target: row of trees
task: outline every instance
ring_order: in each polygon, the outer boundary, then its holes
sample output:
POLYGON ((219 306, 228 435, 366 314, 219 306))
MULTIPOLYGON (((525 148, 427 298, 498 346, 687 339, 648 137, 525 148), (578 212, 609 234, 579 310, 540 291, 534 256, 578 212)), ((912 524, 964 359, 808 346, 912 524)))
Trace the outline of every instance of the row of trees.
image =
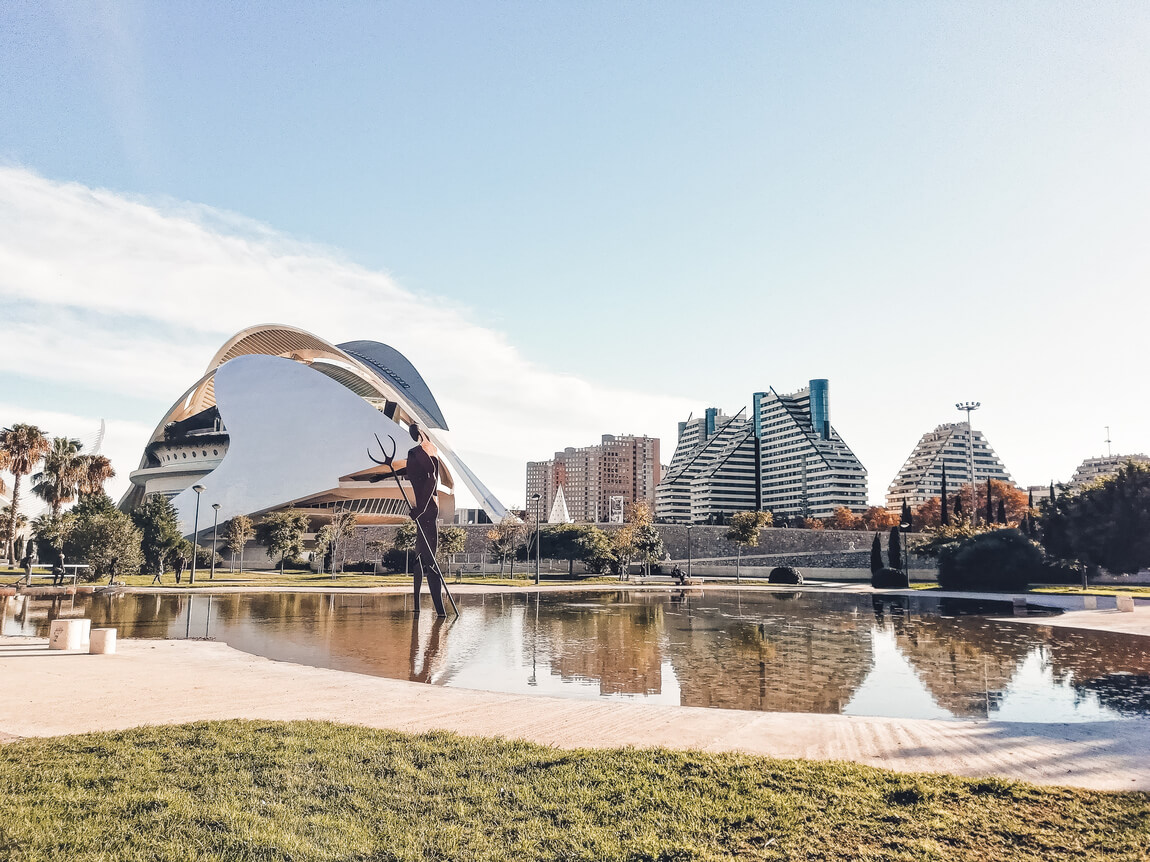
POLYGON ((19 512, 21 486, 25 477, 31 475, 32 493, 47 503, 52 518, 58 518, 64 506, 85 495, 90 496, 102 493, 105 482, 116 475, 108 458, 98 454, 84 454, 79 440, 65 437, 51 438, 37 426, 29 424, 15 424, 0 431, 0 469, 12 473, 11 503, 0 514, 3 530, 5 556, 13 562, 16 558, 16 532, 26 524, 26 519, 19 512))
POLYGON ((651 564, 661 560, 665 554, 663 540, 655 524, 652 510, 648 504, 641 502, 628 507, 624 525, 611 534, 592 524, 571 524, 543 525, 539 531, 539 547, 534 547, 535 530, 532 525, 513 518, 506 518, 487 531, 488 552, 499 559, 501 575, 510 559, 513 577, 515 557, 529 559, 537 551, 542 558, 567 560, 572 574, 576 562, 583 562, 590 571, 597 573, 612 571, 623 574, 635 563, 642 564, 649 573, 651 564))

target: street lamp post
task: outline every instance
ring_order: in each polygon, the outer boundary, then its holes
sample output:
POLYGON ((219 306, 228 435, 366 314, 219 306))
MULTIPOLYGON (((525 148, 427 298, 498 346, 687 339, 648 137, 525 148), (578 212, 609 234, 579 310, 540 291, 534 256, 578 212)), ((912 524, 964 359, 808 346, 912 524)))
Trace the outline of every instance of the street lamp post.
POLYGON ((193 486, 192 490, 196 492, 196 503, 194 520, 193 539, 194 547, 190 573, 189 584, 195 584, 196 564, 196 558, 198 554, 198 517, 200 498, 205 487, 198 484, 193 486))
POLYGON ((970 515, 972 525, 977 523, 977 512, 976 491, 974 471, 973 442, 973 428, 971 422, 971 413, 980 408, 980 402, 968 401, 956 403, 956 408, 961 411, 965 411, 967 415, 968 433, 968 455, 970 474, 971 491, 970 506, 971 510, 970 515))
POLYGON ((535 538, 536 550, 535 573, 535 584, 540 585, 540 568, 541 556, 540 533, 540 523, 541 495, 537 493, 532 495, 532 499, 535 503, 536 525, 535 538))
POLYGON ((213 540, 212 551, 211 570, 209 580, 214 580, 214 574, 216 566, 216 555, 218 524, 218 512, 222 505, 217 502, 211 505, 214 511, 213 528, 213 540))
POLYGON ((691 530, 693 525, 688 524, 686 529, 687 535, 688 566, 687 575, 688 579, 690 579, 692 575, 692 553, 691 530))

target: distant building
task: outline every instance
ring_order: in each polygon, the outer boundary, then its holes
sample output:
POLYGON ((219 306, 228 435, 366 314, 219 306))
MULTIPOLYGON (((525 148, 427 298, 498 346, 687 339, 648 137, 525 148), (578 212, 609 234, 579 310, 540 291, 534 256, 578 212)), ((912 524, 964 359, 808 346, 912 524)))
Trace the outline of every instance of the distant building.
MULTIPOLYGON (((945 423, 924 434, 888 488, 885 502, 889 509, 900 509, 904 501, 913 508, 941 494, 943 466, 945 466, 948 494, 971 482, 970 456, 971 430, 967 422, 945 423)), ((1012 479, 987 441, 979 431, 975 430, 973 436, 974 481, 984 483, 988 478, 1014 484, 1012 479)))
POLYGON ((772 388, 755 394, 749 418, 744 410, 733 416, 724 415, 718 408, 708 408, 701 417, 681 422, 675 454, 664 478, 656 492, 656 517, 670 522, 695 523, 714 521, 739 511, 766 510, 781 518, 799 515, 828 518, 839 506, 862 512, 866 507, 866 470, 829 422, 829 381, 818 378, 796 393, 781 395, 772 388))
POLYGON ((1086 485, 1096 480, 1116 475, 1120 467, 1131 461, 1142 463, 1150 463, 1150 458, 1143 454, 1117 455, 1089 458, 1085 459, 1075 472, 1067 487, 1068 491, 1075 492, 1079 491, 1086 485))
POLYGON ((601 444, 580 448, 567 448, 547 461, 527 462, 526 501, 528 520, 550 522, 552 515, 561 523, 566 515, 568 521, 598 523, 610 520, 613 498, 616 508, 643 501, 654 505, 656 487, 662 477, 658 438, 626 435, 603 435, 601 444), (561 489, 562 506, 555 505, 561 489))

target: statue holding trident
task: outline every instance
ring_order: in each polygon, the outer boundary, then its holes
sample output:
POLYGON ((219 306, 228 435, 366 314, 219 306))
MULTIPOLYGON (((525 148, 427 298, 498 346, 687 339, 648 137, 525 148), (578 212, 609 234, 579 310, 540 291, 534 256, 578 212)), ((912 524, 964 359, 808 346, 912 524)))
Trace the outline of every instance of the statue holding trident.
POLYGON ((415 445, 408 450, 404 472, 412 487, 414 502, 410 501, 393 465, 397 445, 395 440, 389 436, 392 446, 390 454, 376 435, 384 460, 380 461, 368 453, 372 461, 388 467, 397 484, 417 529, 414 583, 414 614, 419 615, 423 577, 425 573, 437 616, 446 617, 441 591, 446 592, 456 615, 458 610, 451 596, 436 558, 438 546, 438 521, 439 509, 437 495, 440 472, 440 463, 437 449, 415 422, 408 428, 415 445))

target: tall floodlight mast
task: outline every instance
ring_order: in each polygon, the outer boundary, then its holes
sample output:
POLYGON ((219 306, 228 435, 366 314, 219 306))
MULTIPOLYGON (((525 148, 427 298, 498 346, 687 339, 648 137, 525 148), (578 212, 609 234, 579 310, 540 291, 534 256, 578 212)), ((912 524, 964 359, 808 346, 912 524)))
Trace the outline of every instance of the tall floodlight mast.
POLYGON ((980 408, 980 402, 967 401, 956 404, 956 408, 961 411, 965 411, 967 415, 968 435, 968 453, 971 489, 971 521, 974 525, 977 521, 976 489, 975 485, 973 447, 973 428, 971 422, 971 413, 980 408))

